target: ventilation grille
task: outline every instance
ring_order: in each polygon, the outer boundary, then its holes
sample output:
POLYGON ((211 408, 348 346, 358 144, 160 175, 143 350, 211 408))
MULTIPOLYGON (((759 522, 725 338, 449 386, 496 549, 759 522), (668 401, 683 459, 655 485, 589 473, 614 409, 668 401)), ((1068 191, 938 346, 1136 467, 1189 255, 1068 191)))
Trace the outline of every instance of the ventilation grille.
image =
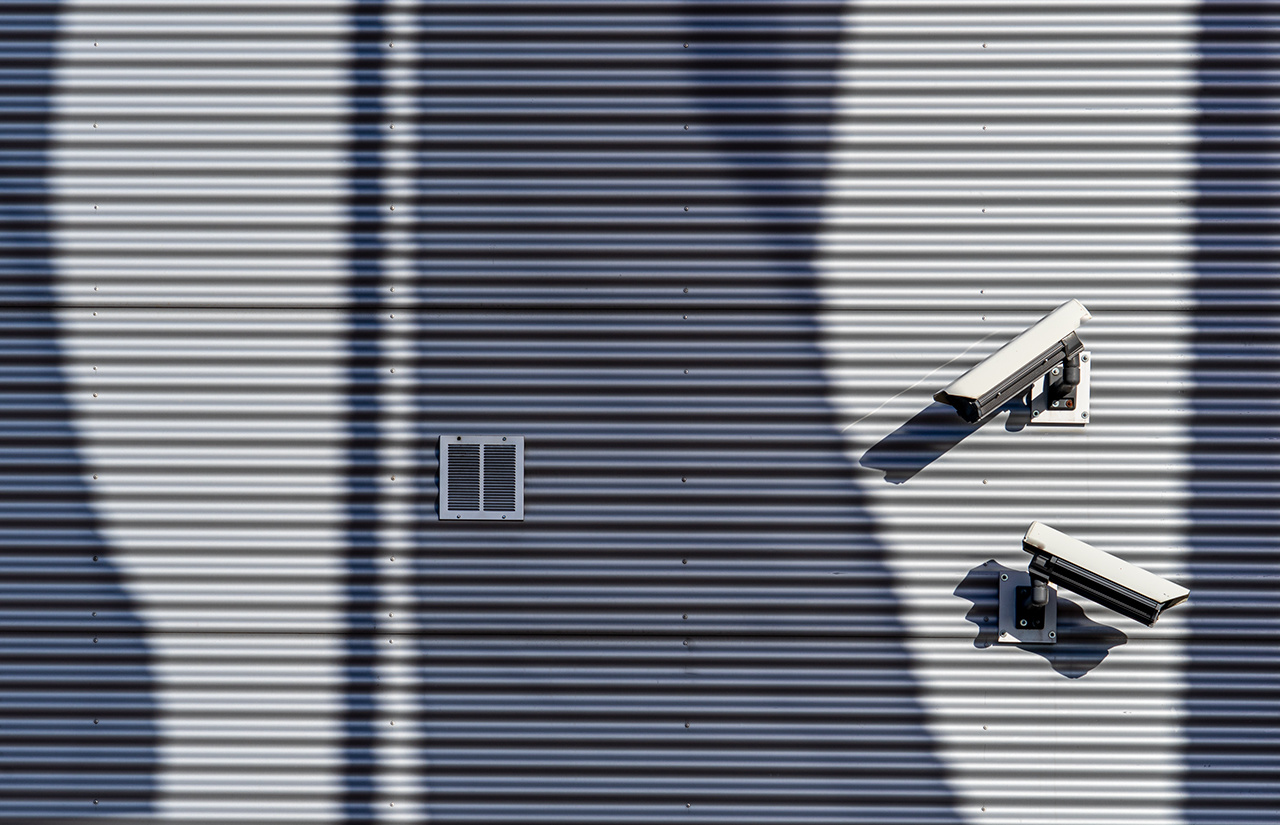
POLYGON ((440 438, 440 518, 452 520, 481 519, 523 520, 523 436, 467 436, 447 435, 440 438))

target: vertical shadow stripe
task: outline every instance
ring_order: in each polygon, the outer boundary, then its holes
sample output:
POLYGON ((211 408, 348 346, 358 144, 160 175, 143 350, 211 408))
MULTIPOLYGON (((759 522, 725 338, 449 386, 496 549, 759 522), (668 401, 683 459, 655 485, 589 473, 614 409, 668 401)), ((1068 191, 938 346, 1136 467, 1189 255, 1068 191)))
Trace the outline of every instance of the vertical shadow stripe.
POLYGON ((369 822, 374 818, 374 794, 376 790, 376 737, 374 727, 377 708, 373 610, 377 600, 375 557, 378 548, 377 469, 379 444, 378 364, 380 359, 379 304, 383 269, 381 243, 384 106, 383 102, 386 38, 383 16, 386 3, 361 1, 353 4, 349 21, 349 121, 347 235, 348 260, 346 365, 345 488, 343 538, 344 550, 341 610, 346 627, 342 664, 341 813, 343 823, 369 822))
POLYGON ((1280 604, 1275 572, 1280 568, 1280 245, 1276 241, 1280 185, 1276 175, 1280 100, 1276 82, 1280 61, 1280 23, 1273 5, 1206 2, 1198 7, 1198 115, 1195 123, 1194 294, 1191 377, 1190 584, 1188 659, 1186 681, 1185 821, 1193 825, 1274 823, 1280 804, 1280 647, 1275 644, 1280 604))

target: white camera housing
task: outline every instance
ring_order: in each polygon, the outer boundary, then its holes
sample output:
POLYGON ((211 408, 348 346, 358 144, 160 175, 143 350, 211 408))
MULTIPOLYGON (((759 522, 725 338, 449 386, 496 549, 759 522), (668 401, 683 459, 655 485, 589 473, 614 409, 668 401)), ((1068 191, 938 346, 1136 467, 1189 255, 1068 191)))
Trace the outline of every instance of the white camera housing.
POLYGON ((1126 616, 1149 626, 1153 625, 1164 610, 1186 601, 1190 591, 1186 588, 1039 522, 1032 522, 1023 539, 1024 550, 1033 556, 1028 571, 1032 581, 1039 579, 1074 591, 1126 616))
MULTIPOLYGON (((1092 317, 1082 303, 1073 299, 1064 303, 934 395, 935 400, 953 406, 963 419, 971 423, 980 421, 1001 408, 1004 404, 1028 391, 1030 387, 1061 364, 1064 372, 1069 362, 1074 362, 1077 375, 1079 371, 1078 359, 1084 347, 1074 330, 1092 317)), ((1071 423, 1087 423, 1087 410, 1082 417, 1075 409, 1073 394, 1071 423)))

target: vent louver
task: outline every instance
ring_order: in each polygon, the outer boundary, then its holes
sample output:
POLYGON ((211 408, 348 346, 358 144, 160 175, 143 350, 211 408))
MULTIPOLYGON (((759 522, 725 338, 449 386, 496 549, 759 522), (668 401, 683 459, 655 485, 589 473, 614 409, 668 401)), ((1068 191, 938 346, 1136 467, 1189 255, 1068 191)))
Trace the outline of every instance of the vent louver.
POLYGON ((469 436, 447 435, 440 438, 440 490, 439 513, 441 520, 487 519, 492 520, 523 520, 523 454, 524 440, 522 436, 469 436))

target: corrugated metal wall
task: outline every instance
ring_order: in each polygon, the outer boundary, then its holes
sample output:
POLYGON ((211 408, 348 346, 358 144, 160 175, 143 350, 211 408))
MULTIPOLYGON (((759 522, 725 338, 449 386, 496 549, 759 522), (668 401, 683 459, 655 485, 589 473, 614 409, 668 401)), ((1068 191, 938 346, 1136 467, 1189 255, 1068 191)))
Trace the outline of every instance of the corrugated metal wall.
POLYGON ((0 821, 235 821, 1233 823, 1278 820, 1277 408, 1273 79, 1276 13, 1237 5, 805 3, 283 3, 267 5, 72 2, 5 5, 0 22, 0 240, 0 593, 0 821), (997 573, 1026 564, 1018 539, 1031 519, 1041 519, 1192 587, 1193 601, 1148 630, 1064 591, 1059 644, 1051 650, 993 647, 997 573), (1068 296, 1096 315, 1080 333, 1093 353, 1093 421, 1087 429, 1029 428, 1012 413, 976 430, 931 405, 931 392, 1068 296), (443 523, 436 519, 436 437, 445 431, 526 435, 526 521, 443 523))

